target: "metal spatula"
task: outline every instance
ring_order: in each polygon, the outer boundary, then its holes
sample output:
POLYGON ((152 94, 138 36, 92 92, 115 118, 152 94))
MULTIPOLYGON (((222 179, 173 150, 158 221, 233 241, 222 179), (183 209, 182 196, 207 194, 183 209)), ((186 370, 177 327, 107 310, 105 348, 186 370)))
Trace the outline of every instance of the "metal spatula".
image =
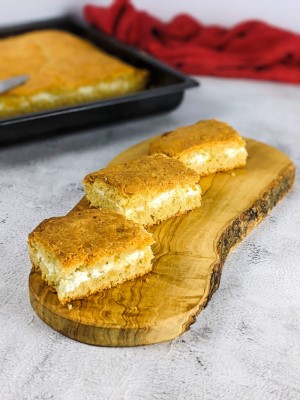
POLYGON ((0 80, 0 94, 6 93, 7 92, 14 88, 23 84, 29 79, 29 76, 27 75, 19 75, 21 76, 17 76, 3 80, 0 80))

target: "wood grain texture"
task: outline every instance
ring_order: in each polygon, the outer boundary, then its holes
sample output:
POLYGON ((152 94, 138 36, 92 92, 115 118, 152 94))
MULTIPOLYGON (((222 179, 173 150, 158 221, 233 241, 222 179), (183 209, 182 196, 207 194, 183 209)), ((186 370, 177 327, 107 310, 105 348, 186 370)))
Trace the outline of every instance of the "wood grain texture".
MULTIPOLYGON (((201 180, 203 192, 203 206, 183 216, 171 219, 152 229, 156 242, 153 248, 155 255, 153 271, 148 275, 110 290, 103 291, 86 299, 74 301, 71 310, 60 304, 55 293, 51 292, 36 272, 30 271, 29 288, 31 304, 39 317, 50 326, 68 337, 90 344, 106 346, 132 346, 150 344, 170 340, 184 333, 194 321, 199 312, 203 309, 219 285, 223 263, 230 250, 250 232, 286 194, 293 184, 295 169, 290 159, 279 151, 269 146, 253 140, 246 140, 249 157, 247 166, 234 172, 214 174, 201 180)), ((149 140, 127 150, 114 159, 113 163, 123 162, 143 155, 147 152, 149 140)), ((85 208, 89 206, 87 201, 84 197, 72 211, 85 208)))

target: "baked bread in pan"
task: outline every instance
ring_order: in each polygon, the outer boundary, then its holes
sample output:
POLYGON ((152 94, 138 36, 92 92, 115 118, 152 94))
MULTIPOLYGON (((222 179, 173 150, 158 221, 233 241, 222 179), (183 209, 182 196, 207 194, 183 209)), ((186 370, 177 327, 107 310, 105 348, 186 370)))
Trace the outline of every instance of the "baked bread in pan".
POLYGON ((138 91, 144 88, 147 83, 148 71, 138 69, 106 53, 87 41, 65 31, 53 30, 41 30, 6 38, 0 40, 0 52, 1 56, 0 69, 0 80, 9 78, 18 75, 29 75, 29 80, 24 84, 6 93, 0 95, 0 118, 8 117, 20 114, 46 110, 50 109, 119 96, 138 91))

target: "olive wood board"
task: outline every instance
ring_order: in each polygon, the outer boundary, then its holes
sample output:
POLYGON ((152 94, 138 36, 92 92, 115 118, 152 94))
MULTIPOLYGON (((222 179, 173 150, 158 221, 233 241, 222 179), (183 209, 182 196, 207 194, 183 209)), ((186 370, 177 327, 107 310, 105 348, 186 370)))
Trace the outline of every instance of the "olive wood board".
MULTIPOLYGON (((293 184, 295 167, 288 157, 273 147, 246 138, 249 156, 247 167, 224 173, 217 173, 201 179, 203 195, 202 206, 184 215, 169 220, 151 229, 156 241, 153 247, 155 257, 152 272, 142 277, 80 300, 72 301, 72 308, 61 304, 56 296, 33 269, 30 274, 29 281, 30 302, 37 315, 48 325, 66 336, 85 343, 103 346, 133 346, 149 344, 171 340, 187 331, 199 313, 204 308, 219 285, 223 264, 231 249, 251 231, 287 193, 293 184)), ((128 149, 115 158, 111 163, 121 163, 147 154, 149 140, 128 149)), ((84 197, 71 212, 89 207, 88 201, 84 197)))

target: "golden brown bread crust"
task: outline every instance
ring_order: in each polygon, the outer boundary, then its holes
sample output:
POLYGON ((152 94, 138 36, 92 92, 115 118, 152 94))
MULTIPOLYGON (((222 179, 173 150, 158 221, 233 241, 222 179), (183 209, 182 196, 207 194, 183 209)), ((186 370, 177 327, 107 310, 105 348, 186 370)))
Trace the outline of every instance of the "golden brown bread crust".
POLYGON ((29 234, 29 246, 32 247, 36 244, 40 245, 61 263, 63 269, 71 268, 76 264, 92 265, 99 259, 122 253, 130 253, 155 243, 151 235, 139 225, 127 219, 114 211, 108 210, 91 209, 72 213, 63 217, 55 217, 45 220, 35 228, 33 232, 29 234))
POLYGON ((162 153, 174 158, 187 151, 199 149, 206 149, 212 147, 217 144, 222 144, 235 147, 245 146, 245 142, 237 132, 230 126, 224 122, 221 122, 214 119, 206 120, 200 121, 192 125, 184 127, 181 127, 175 130, 164 134, 150 143, 149 154, 162 153))
POLYGON ((96 181, 100 181, 118 190, 120 194, 126 197, 136 194, 144 195, 162 192, 175 188, 179 185, 196 184, 199 180, 199 175, 193 170, 188 168, 181 162, 175 159, 170 158, 162 154, 155 154, 151 156, 147 156, 122 164, 109 166, 103 169, 87 175, 83 182, 84 186, 91 185, 96 181))
MULTIPOLYGON (((83 87, 94 85, 100 82, 113 82, 117 79, 121 78, 140 81, 146 83, 147 71, 137 69, 105 53, 90 43, 72 34, 57 30, 45 30, 32 32, 0 40, 0 52, 1 56, 0 71, 0 79, 5 79, 17 75, 27 74, 31 77, 26 83, 5 94, 0 95, 1 106, 0 117, 5 111, 5 107, 19 105, 22 109, 22 102, 32 103, 32 96, 41 93, 49 93, 56 96, 83 87)), ((29 109, 35 105, 28 104, 29 109)))

